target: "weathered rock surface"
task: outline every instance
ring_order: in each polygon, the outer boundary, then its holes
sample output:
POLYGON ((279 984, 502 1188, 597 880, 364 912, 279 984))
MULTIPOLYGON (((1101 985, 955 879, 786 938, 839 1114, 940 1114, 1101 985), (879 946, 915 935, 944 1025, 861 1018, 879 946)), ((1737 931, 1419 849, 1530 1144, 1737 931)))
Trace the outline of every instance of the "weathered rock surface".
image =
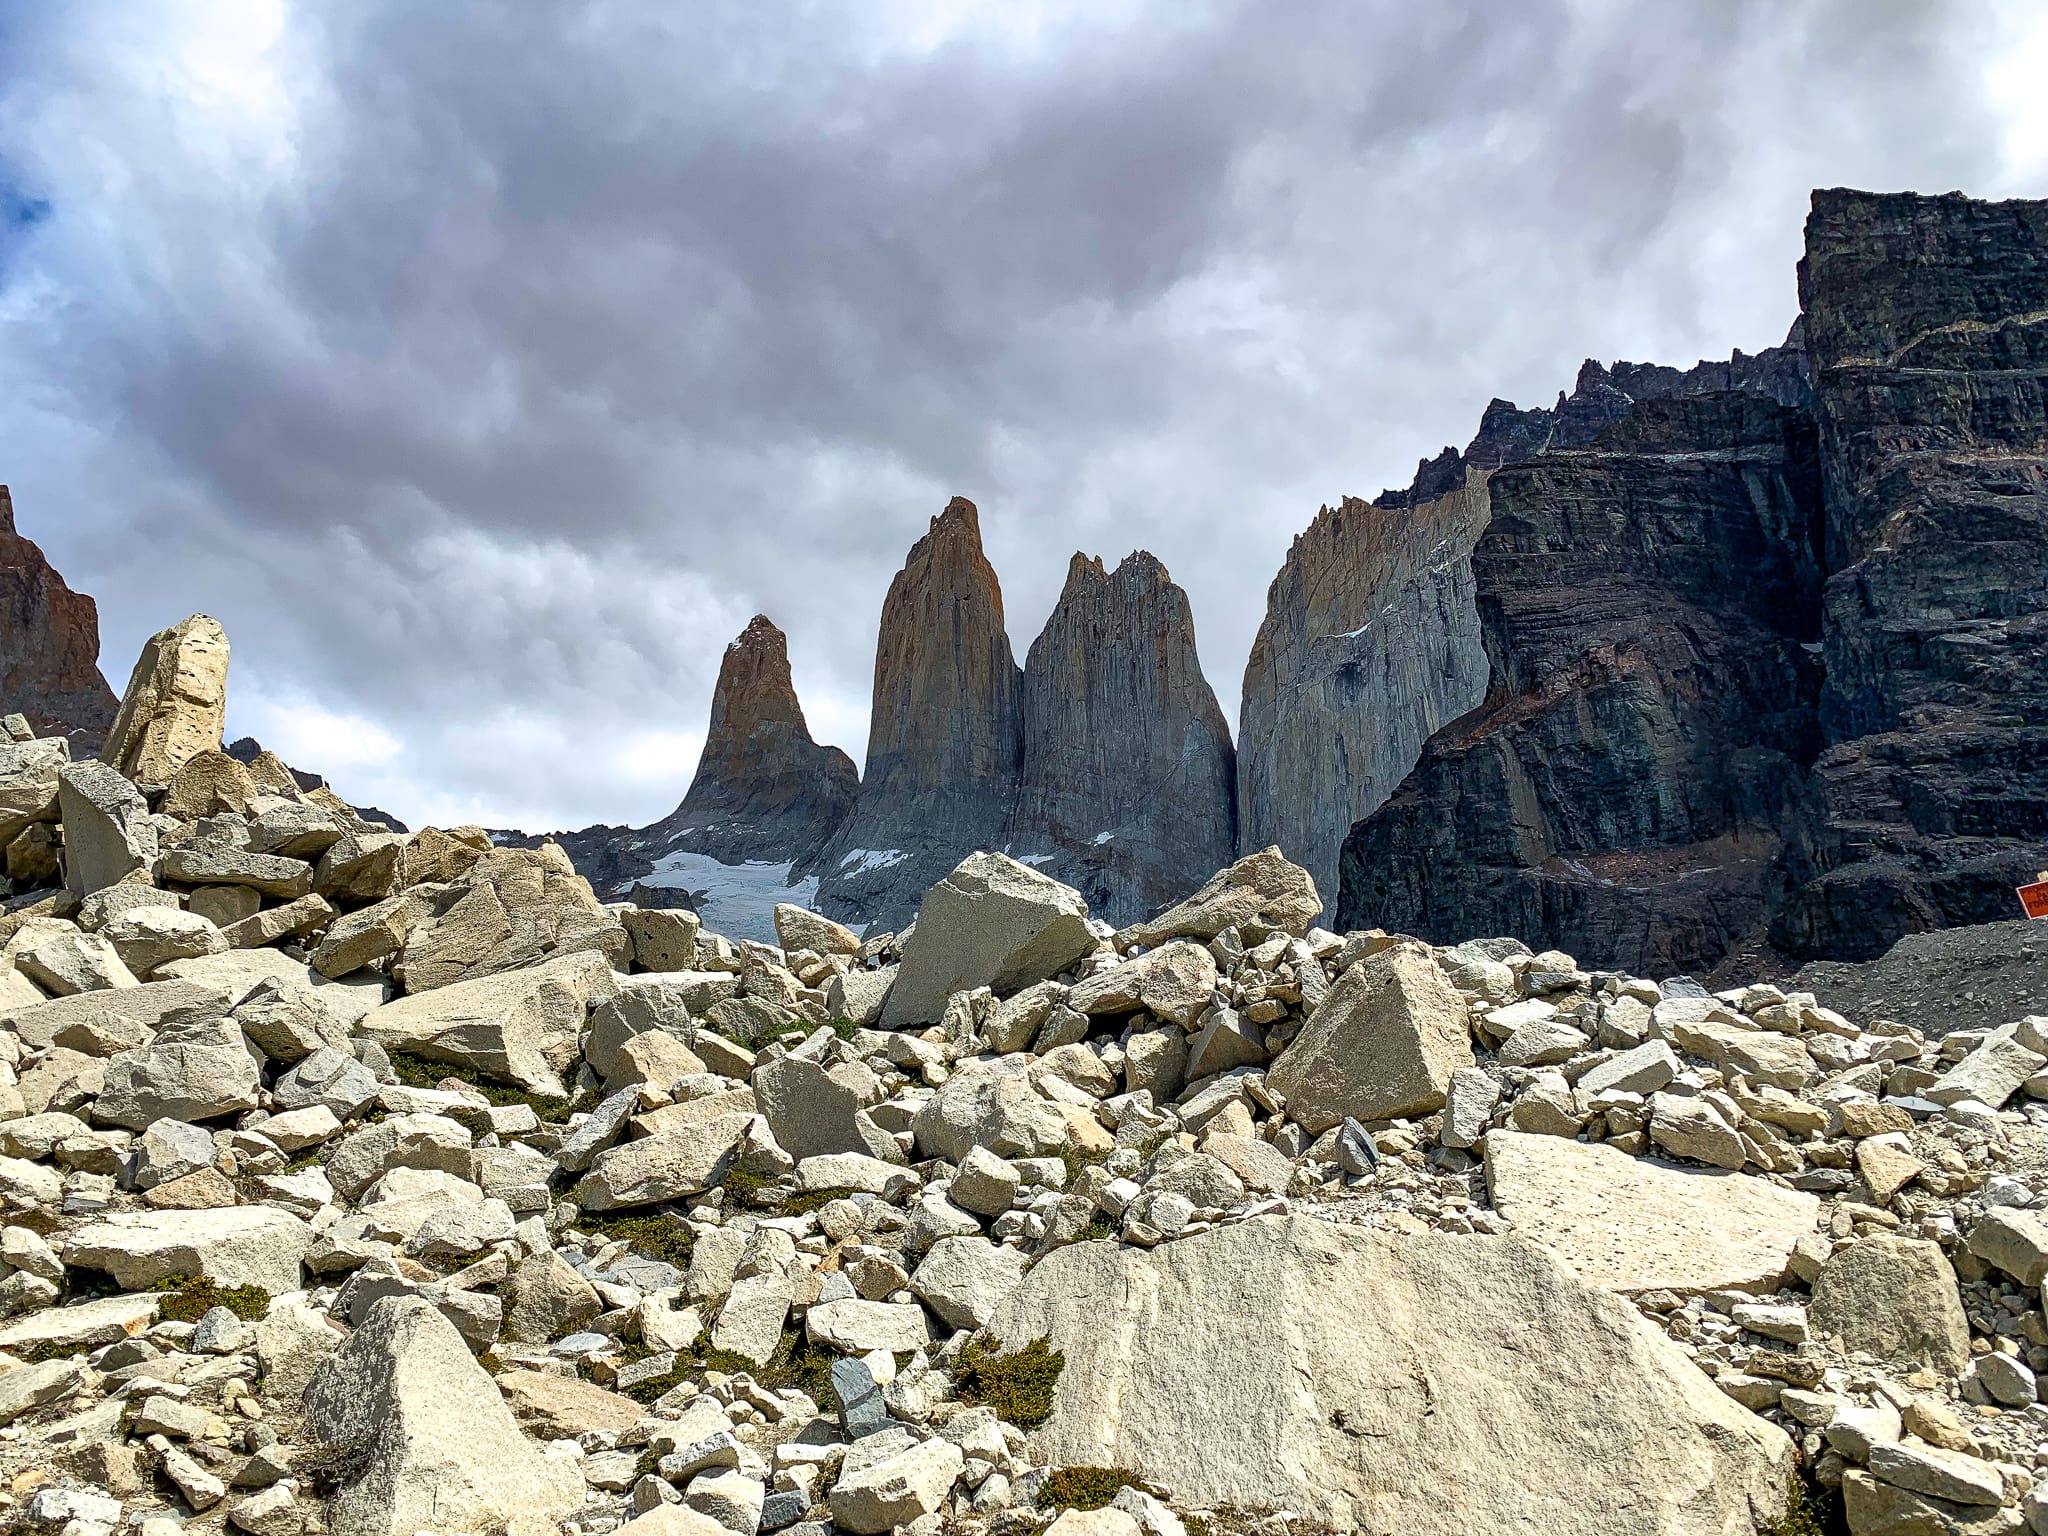
POLYGON ((1293 544, 1268 593, 1267 611, 1247 661, 1241 705, 1238 816, 1245 846, 1277 845, 1309 870, 1322 892, 1339 889, 1339 850, 1352 824, 1379 808, 1413 766, 1428 735, 1483 701, 1488 673, 1475 603, 1471 551, 1489 516, 1485 469, 1474 469, 1445 494, 1407 507, 1381 507, 1350 498, 1322 510, 1293 544))
POLYGON ((1804 646, 1817 637, 1819 469, 1810 420, 1757 396, 1735 394, 1640 402, 1589 445, 1496 470, 1487 485, 1493 515, 1472 556, 1482 633, 1491 668, 1484 705, 1435 734, 1400 790, 1346 839, 1338 921, 1452 940, 1473 932, 1505 933, 1639 971, 1707 970, 1767 921, 1770 870, 1801 764, 1811 759, 1818 673, 1804 646))
POLYGON ((386 1048, 474 1069, 499 1081, 516 1084, 534 1093, 565 1096, 559 1071, 575 1058, 577 1038, 591 1007, 611 996, 616 986, 610 964, 596 951, 581 951, 521 970, 455 983, 380 1005, 363 1016, 358 1032, 386 1048))
POLYGON ((976 853, 964 860, 925 894, 897 976, 882 1006, 882 1027, 903 1028, 938 1022, 950 994, 983 986, 1006 992, 1057 974, 1094 950, 1097 941, 1087 927, 1087 906, 1078 892, 1003 854, 976 853))
POLYGON ((1120 925, 1147 916, 1228 863, 1235 850, 1235 754, 1227 724, 1199 665, 1190 603, 1156 558, 1139 550, 1106 573, 1101 560, 1075 554, 1059 602, 1027 654, 1022 683, 1022 761, 1008 849, 1082 892, 1094 913, 1120 925))
POLYGON ((69 736, 80 751, 96 748, 115 715, 116 701, 98 666, 100 640, 94 599, 72 591, 46 560, 40 547, 17 532, 11 494, 0 484, 0 616, 0 714, 21 712, 38 735, 69 736))
POLYGON ((192 756, 221 750, 225 715, 229 645, 221 625, 209 616, 196 615, 151 637, 139 658, 103 747, 101 760, 133 781, 166 786, 192 756))
POLYGON ((327 1526, 334 1536, 411 1536, 415 1531, 503 1529, 511 1536, 547 1536, 583 1496, 575 1466, 547 1458, 521 1434, 506 1403, 454 1328, 425 1299, 399 1297, 382 1301, 315 1375, 305 1393, 306 1418, 321 1444, 347 1453, 348 1476, 327 1504, 327 1526))
POLYGON ((1813 1232, 1819 1199, 1757 1179, 1636 1159, 1613 1146, 1584 1144, 1564 1137, 1495 1130, 1486 1136, 1486 1174, 1494 1206, 1516 1224, 1516 1230, 1558 1253, 1590 1285, 1627 1294, 1659 1289, 1681 1294, 1710 1290, 1773 1291, 1788 1273, 1795 1244, 1813 1232))
POLYGON ((1473 1063, 1466 1006, 1422 946, 1406 946, 1371 956, 1346 970, 1311 1014, 1297 1039, 1284 1050, 1267 1075, 1269 1085, 1285 1097, 1288 1115, 1311 1134, 1320 1134, 1350 1117, 1362 1121, 1421 1116, 1443 1107, 1453 1072, 1473 1063))
POLYGON ((1479 1529, 1550 1528, 1662 1536, 1722 1536, 1782 1507, 1792 1450, 1782 1434, 1734 1405, 1624 1302, 1589 1288, 1540 1246, 1517 1239, 1398 1237, 1295 1217, 1246 1222, 1146 1252, 1103 1242, 1067 1246, 1040 1263, 1000 1309, 991 1327, 1010 1348, 1044 1336, 1067 1355, 1050 1418, 1033 1442, 1055 1465, 1118 1466, 1167 1485, 1187 1504, 1292 1509, 1342 1528, 1466 1536, 1479 1529))
POLYGON ((1004 626, 1001 586, 981 547, 978 514, 972 503, 956 497, 912 549, 884 601, 877 644, 873 709, 866 761, 853 813, 813 864, 820 877, 818 906, 830 915, 896 926, 909 916, 923 892, 971 850, 1002 847, 1021 762, 1021 679, 1004 626))

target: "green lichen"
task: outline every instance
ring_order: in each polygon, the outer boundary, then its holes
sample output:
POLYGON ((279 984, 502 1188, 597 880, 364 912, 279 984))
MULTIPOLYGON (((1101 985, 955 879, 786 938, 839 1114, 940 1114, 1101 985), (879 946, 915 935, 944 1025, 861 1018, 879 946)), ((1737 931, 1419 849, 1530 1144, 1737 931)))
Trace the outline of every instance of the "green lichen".
POLYGON ((1065 1362, 1064 1353, 1051 1348, 1047 1338, 1036 1339, 1013 1353, 1004 1356, 986 1335, 971 1339, 960 1353, 954 1375, 956 1391, 963 1401, 993 1407, 1001 1419, 1025 1429, 1040 1427, 1052 1414, 1056 1382, 1065 1362))
POLYGON ((1130 1487, 1158 1498, 1156 1489, 1118 1468, 1082 1466, 1054 1469, 1046 1478, 1037 1496, 1040 1507, 1089 1511, 1106 1508, 1123 1488, 1130 1487))

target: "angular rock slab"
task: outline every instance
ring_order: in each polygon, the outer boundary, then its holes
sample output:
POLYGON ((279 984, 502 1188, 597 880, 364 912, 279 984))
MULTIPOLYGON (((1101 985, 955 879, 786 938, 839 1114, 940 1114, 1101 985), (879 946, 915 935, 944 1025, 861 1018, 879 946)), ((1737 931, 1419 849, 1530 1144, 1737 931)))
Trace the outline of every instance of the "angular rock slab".
POLYGON ((1551 1248, 1593 1287, 1628 1294, 1661 1288, 1684 1294, 1724 1288, 1766 1293, 1776 1288, 1786 1272, 1794 1244, 1813 1230, 1820 1203, 1816 1196, 1742 1174, 1686 1168, 1632 1157, 1616 1148, 1553 1136, 1496 1130, 1486 1136, 1486 1170, 1494 1208, 1514 1222, 1519 1233, 1551 1248))
POLYGON ((553 1536, 557 1519, 581 1503, 584 1481, 571 1464, 547 1458, 519 1430, 508 1405, 455 1329, 424 1298, 396 1297, 379 1302, 349 1340, 318 1369, 304 1394, 308 1428, 318 1443, 340 1452, 350 1474, 326 1506, 329 1536, 410 1536, 419 1531, 504 1531, 509 1536, 553 1536))
POLYGON ((65 1245, 65 1262, 108 1272, 125 1288, 140 1290, 175 1275, 207 1279, 222 1287, 257 1286, 275 1296, 298 1290, 302 1284, 301 1263, 314 1238, 306 1223, 273 1206, 253 1205, 214 1209, 117 1212, 74 1233, 65 1245))
POLYGON ((590 1007, 617 991, 611 966, 603 955, 587 951, 564 955, 528 969, 454 983, 382 1005, 364 1015, 358 1031, 385 1048, 474 1069, 490 1077, 543 1095, 564 1096, 559 1071, 574 1058, 577 1039, 590 1007))
POLYGON ((1444 1107, 1453 1073, 1473 1065, 1466 1006, 1427 951, 1417 944, 1376 953, 1346 969, 1308 1018, 1299 1037, 1282 1052, 1267 1075, 1268 1086, 1286 1097, 1289 1116, 1314 1136, 1352 1117, 1362 1122, 1431 1113, 1444 1107))
POLYGON ((1783 1511, 1793 1449, 1783 1433, 1734 1404, 1622 1299, 1589 1288, 1549 1251, 1517 1237, 1394 1234, 1288 1216, 1225 1227, 1148 1251, 1099 1241, 1060 1248, 1040 1263, 996 1314, 991 1330, 1011 1349, 1043 1336, 1066 1355, 1049 1421, 1032 1436, 1035 1454, 1055 1465, 1121 1467, 1166 1486, 1185 1504, 1290 1509, 1344 1530, 1417 1536, 1596 1531, 1605 1536, 1731 1536, 1783 1511))
POLYGON ((884 1028, 907 1028, 939 1022, 950 994, 987 985, 1002 994, 1061 973, 1094 949, 1097 941, 1087 927, 1087 906, 1078 892, 1000 853, 973 853, 926 894, 895 981, 881 1012, 884 1028))

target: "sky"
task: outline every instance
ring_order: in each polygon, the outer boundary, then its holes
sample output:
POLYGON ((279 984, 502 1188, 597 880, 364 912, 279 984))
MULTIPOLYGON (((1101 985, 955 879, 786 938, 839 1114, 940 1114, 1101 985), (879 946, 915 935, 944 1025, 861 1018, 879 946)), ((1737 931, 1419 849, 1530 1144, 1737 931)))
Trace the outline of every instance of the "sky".
POLYGON ((1588 357, 1682 364, 1777 343, 1793 318, 1803 215, 1816 185, 2048 197, 2048 4, 1981 0, 1450 0, 702 1, 68 0, 0 5, 0 466, 22 529, 100 609, 104 668, 118 691, 145 636, 197 610, 221 618, 233 644, 229 726, 408 821, 547 829, 655 820, 678 802, 694 768, 721 651, 757 610, 783 626, 813 735, 863 755, 878 608, 904 553, 954 493, 976 500, 1020 660, 1054 604, 1071 552, 1154 551, 1191 595, 1205 671, 1230 717, 1271 576, 1320 503, 1408 483, 1417 460, 1468 439, 1490 397, 1548 404, 1588 357))

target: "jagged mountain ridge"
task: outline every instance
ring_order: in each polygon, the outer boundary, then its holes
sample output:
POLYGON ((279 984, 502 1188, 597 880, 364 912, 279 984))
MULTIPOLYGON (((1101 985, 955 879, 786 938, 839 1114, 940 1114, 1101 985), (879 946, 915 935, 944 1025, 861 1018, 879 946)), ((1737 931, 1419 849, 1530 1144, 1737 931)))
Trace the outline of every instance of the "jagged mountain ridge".
POLYGON ((40 547, 17 531, 10 489, 0 484, 0 668, 0 713, 22 713, 38 733, 68 735, 75 752, 95 751, 115 716, 116 699, 99 669, 98 610, 93 598, 73 591, 49 564, 40 547))

